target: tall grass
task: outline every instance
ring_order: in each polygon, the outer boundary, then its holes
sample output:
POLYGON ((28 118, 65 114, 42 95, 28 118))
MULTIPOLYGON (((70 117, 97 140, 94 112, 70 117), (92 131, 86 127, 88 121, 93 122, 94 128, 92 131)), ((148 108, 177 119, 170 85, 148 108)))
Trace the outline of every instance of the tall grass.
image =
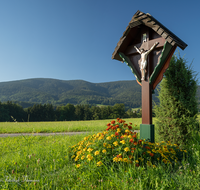
POLYGON ((25 136, 0 138, 0 189, 78 189, 128 189, 187 189, 200 189, 200 134, 195 134, 192 142, 188 145, 187 150, 190 150, 190 155, 189 159, 184 160, 181 166, 175 170, 169 167, 164 169, 162 165, 160 165, 156 168, 148 167, 128 167, 122 164, 121 164, 117 170, 114 166, 109 168, 103 167, 97 167, 93 165, 89 167, 80 168, 76 168, 68 158, 68 148, 78 142, 86 136, 84 135, 70 136, 50 136, 46 137, 32 136, 25 136))

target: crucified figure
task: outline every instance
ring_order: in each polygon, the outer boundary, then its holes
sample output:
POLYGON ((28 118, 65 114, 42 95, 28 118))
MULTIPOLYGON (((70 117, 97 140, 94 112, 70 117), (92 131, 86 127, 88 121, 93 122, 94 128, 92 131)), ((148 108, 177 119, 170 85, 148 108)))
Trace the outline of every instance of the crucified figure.
POLYGON ((137 52, 141 54, 141 63, 139 64, 141 72, 142 78, 141 76, 141 80, 145 80, 145 70, 147 66, 147 57, 149 53, 153 50, 158 43, 157 41, 150 49, 150 50, 145 51, 143 48, 140 50, 135 46, 134 47, 137 51, 137 52))

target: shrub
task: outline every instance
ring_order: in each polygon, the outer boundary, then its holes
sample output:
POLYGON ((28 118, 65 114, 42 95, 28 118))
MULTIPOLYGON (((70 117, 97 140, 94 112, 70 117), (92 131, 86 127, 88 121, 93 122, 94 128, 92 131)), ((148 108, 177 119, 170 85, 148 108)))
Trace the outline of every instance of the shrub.
POLYGON ((160 89, 158 99, 159 97, 160 104, 155 106, 155 111, 157 119, 156 125, 159 134, 161 138, 165 141, 170 141, 179 145, 185 145, 190 140, 192 136, 192 132, 195 130, 197 125, 198 125, 197 121, 198 105, 196 97, 197 86, 197 82, 195 78, 194 73, 191 68, 186 66, 186 60, 180 57, 173 56, 171 60, 170 65, 167 71, 165 72, 164 77, 160 85, 160 89))

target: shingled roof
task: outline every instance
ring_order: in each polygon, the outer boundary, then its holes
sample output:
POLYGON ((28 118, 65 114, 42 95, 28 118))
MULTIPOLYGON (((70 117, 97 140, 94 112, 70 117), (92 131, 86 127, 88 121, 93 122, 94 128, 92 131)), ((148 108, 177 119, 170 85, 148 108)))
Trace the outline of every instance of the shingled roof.
POLYGON ((125 41, 126 41, 126 38, 131 30, 131 29, 140 25, 145 25, 150 28, 152 29, 161 36, 169 43, 173 46, 179 46, 183 51, 187 46, 187 44, 185 43, 168 29, 158 21, 152 16, 148 13, 146 14, 138 10, 132 18, 122 36, 117 44, 117 45, 112 55, 112 59, 117 59, 115 60, 123 61, 121 57, 118 54, 119 51, 120 53, 120 49, 123 48, 122 45, 124 46, 124 44, 127 45, 125 41))

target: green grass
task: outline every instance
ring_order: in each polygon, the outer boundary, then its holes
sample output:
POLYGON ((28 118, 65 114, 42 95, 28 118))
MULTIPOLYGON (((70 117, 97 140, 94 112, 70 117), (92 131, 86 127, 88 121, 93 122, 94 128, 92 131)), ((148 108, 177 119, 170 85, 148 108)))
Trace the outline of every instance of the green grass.
MULTIPOLYGON (((53 122, 0 122, 0 133, 37 133, 54 132, 58 132, 87 131, 91 132, 100 131, 106 129, 106 124, 110 122, 113 119, 108 119, 110 120, 100 120, 80 121, 73 121, 53 122)), ((133 125, 134 129, 139 129, 139 127, 141 123, 141 118, 128 118, 130 119, 125 119, 127 123, 128 122, 132 122, 132 123, 137 125, 136 127, 134 126, 133 125)))
POLYGON ((117 170, 113 167, 108 168, 104 167, 100 168, 92 166, 83 169, 75 168, 71 161, 68 158, 68 148, 83 139, 85 135, 69 136, 60 136, 62 135, 45 137, 35 136, 25 136, 0 138, 0 156, 1 160, 0 165, 0 189, 7 189, 11 190, 24 189, 100 189, 117 189, 121 190, 136 189, 181 189, 188 190, 195 189, 200 189, 200 139, 200 135, 196 134, 192 142, 188 147, 191 151, 190 157, 194 159, 185 160, 182 164, 182 166, 175 170, 169 168, 165 169, 160 165, 156 168, 132 167, 127 167, 121 164, 117 170))

